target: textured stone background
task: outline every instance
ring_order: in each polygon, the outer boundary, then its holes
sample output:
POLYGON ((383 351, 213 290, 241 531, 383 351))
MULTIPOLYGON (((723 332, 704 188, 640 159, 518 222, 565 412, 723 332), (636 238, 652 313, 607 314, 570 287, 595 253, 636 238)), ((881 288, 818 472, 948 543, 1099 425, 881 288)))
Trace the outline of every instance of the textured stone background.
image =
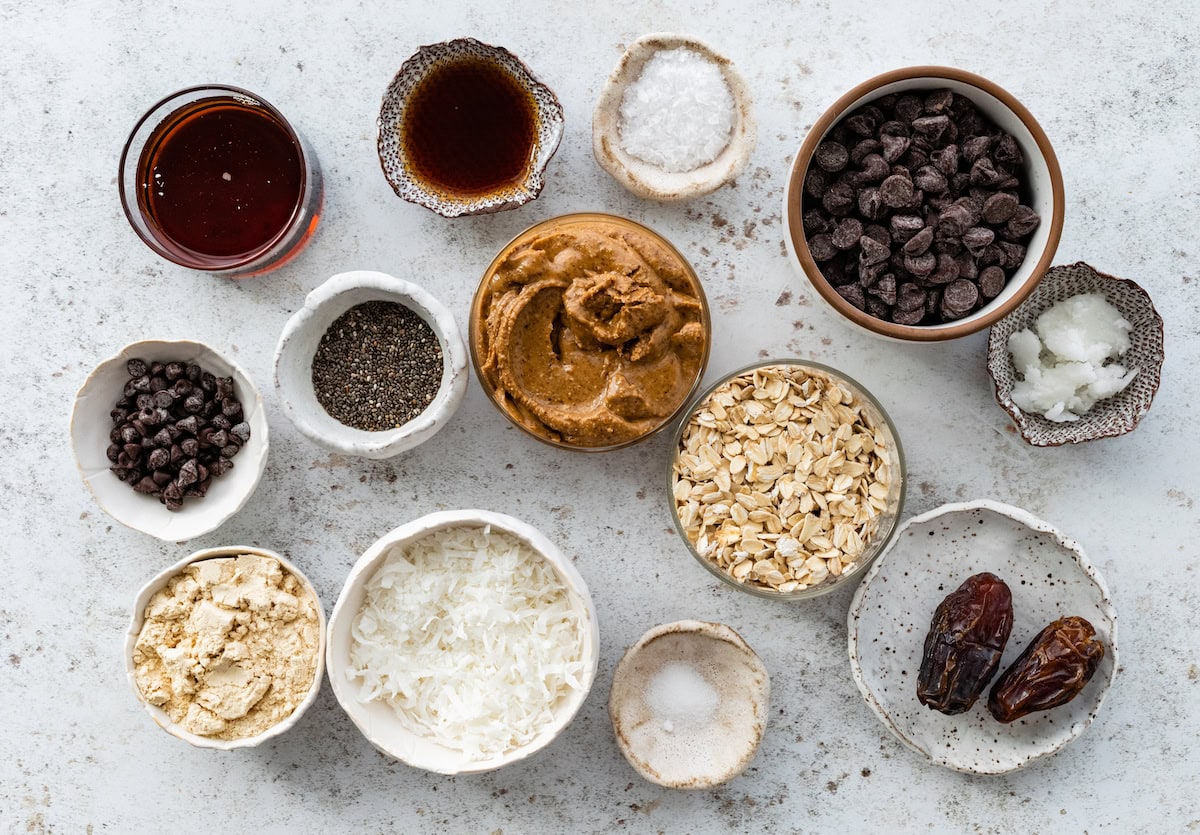
POLYGON ((261 831, 752 831, 1183 832, 1200 829, 1200 694, 1196 408, 1200 274, 1197 237, 1200 12, 1191 2, 783 2, 435 3, 152 2, 51 4, 0 0, 0 255, 9 301, 0 308, 0 485, 6 581, 0 599, 0 822, 14 832, 261 831), (663 496, 668 447, 662 437, 625 452, 589 457, 547 449, 507 426, 474 385, 450 427, 414 453, 376 465, 328 454, 301 438, 280 414, 268 374, 277 333, 307 292, 333 273, 354 268, 382 269, 420 282, 456 310, 462 327, 478 274, 505 240, 536 220, 575 210, 606 210, 644 221, 673 240, 701 272, 716 316, 710 380, 763 354, 814 357, 861 379, 893 412, 908 451, 910 513, 962 498, 989 497, 1023 506, 1079 539, 1109 580, 1121 618, 1122 668, 1099 720, 1069 750, 1007 778, 975 779, 930 766, 895 742, 859 699, 844 654, 849 589, 806 604, 782 605, 721 589, 694 564, 672 531, 663 496), (330 607, 354 558, 386 529, 435 509, 474 506, 512 513, 541 528, 577 560, 599 606, 603 649, 597 686, 576 722, 540 756, 495 774, 459 779, 429 775, 386 760, 367 745, 326 691, 296 729, 267 747, 228 755, 192 749, 156 729, 126 686, 120 647, 135 590, 152 574, 198 547, 249 542, 278 549, 303 566, 330 607), (1038 450, 1023 445, 991 398, 981 335, 938 347, 899 347, 867 339, 839 323, 783 256, 780 213, 785 169, 812 122, 844 90, 879 71, 929 61, 975 70, 1014 92, 1042 122, 1060 157, 1067 185, 1066 227, 1056 262, 1085 261, 1146 286, 1166 320, 1168 356, 1158 401, 1136 434, 1077 448, 1038 450), (197 338, 228 350, 263 387, 271 422, 272 459, 250 504, 219 531, 187 544, 162 544, 112 523, 83 490, 65 441, 70 399, 93 365, 127 342, 150 335, 197 338), (126 132, 151 103, 170 91, 210 80, 259 90, 309 137, 327 176, 326 216, 310 248, 277 274, 237 284, 174 268, 139 244, 120 211, 114 174, 126 132), (381 93, 397 67, 418 45, 467 34, 512 48, 560 95, 568 126, 542 198, 517 212, 450 223, 394 198, 375 161, 374 122, 381 93), (686 616, 729 622, 761 653, 775 680, 772 718, 761 752, 748 773, 716 792, 669 793, 639 780, 618 753, 605 712, 608 683, 619 654, 649 626, 686 616), (592 161, 589 110, 625 43, 654 30, 686 31, 709 39, 738 63, 755 91, 761 142, 737 186, 682 206, 657 206, 629 197, 592 161))

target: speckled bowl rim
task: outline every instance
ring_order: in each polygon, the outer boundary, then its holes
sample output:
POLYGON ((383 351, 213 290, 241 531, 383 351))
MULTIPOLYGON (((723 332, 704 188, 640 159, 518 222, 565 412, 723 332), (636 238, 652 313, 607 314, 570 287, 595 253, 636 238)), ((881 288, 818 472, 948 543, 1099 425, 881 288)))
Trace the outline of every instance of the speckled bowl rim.
POLYGON ((1028 109, 1009 92, 984 77, 957 68, 925 65, 892 70, 864 81, 839 98, 814 124, 793 161, 784 194, 784 238, 806 276, 822 298, 842 316, 870 333, 904 342, 927 343, 955 339, 984 329, 1014 310, 1027 298, 1049 267, 1061 237, 1064 222, 1065 198, 1061 168, 1047 135, 1028 109), (1019 118, 1034 138, 1039 153, 1045 161, 1050 177, 1052 214, 1049 234, 1044 248, 1033 269, 1013 296, 976 319, 951 325, 908 326, 884 321, 856 308, 840 296, 821 273, 809 250, 802 220, 803 181, 817 146, 831 128, 851 106, 881 87, 898 82, 922 79, 954 81, 977 88, 997 99, 1019 118))
POLYGON ((703 381, 711 354, 713 330, 710 308, 703 285, 693 266, 669 240, 659 233, 640 223, 620 216, 599 212, 579 212, 561 215, 536 222, 516 235, 503 246, 484 270, 471 303, 467 341, 474 373, 490 404, 514 426, 525 434, 551 447, 590 454, 607 452, 625 448, 641 442, 663 431, 682 414, 703 381), (480 315, 484 292, 490 276, 517 246, 553 227, 589 223, 607 223, 627 227, 647 235, 677 257, 694 284, 701 311, 701 322, 705 335, 704 352, 693 384, 676 409, 651 431, 630 440, 606 446, 578 446, 544 437, 534 432, 517 421, 499 404, 480 371, 477 343, 480 315))
POLYGON ((322 604, 314 586, 303 572, 283 556, 271 550, 254 546, 220 546, 197 551, 157 574, 143 586, 137 595, 124 643, 124 654, 127 680, 137 699, 145 708, 155 723, 166 732, 196 747, 228 751, 243 748, 255 747, 284 733, 295 725, 315 701, 321 688, 325 667, 326 620, 322 604), (231 740, 216 739, 193 734, 172 721, 164 711, 146 701, 137 685, 133 654, 145 617, 145 611, 150 599, 172 579, 191 564, 217 558, 238 556, 244 554, 272 558, 299 580, 314 600, 318 618, 318 641, 313 681, 305 697, 289 715, 265 731, 255 736, 231 740))
POLYGON ((284 413, 303 436, 330 450, 348 455, 379 459, 395 456, 430 439, 448 423, 461 404, 468 386, 467 349, 452 311, 418 284, 379 271, 355 270, 334 275, 308 294, 304 305, 286 322, 276 346, 273 364, 273 379, 284 413), (318 312, 347 294, 363 289, 377 291, 416 313, 434 332, 442 349, 444 369, 437 393, 425 410, 401 426, 390 430, 373 432, 338 426, 339 437, 325 431, 298 406, 280 372, 281 362, 288 350, 300 350, 298 338, 314 325, 318 312))
MULTIPOLYGON (((339 706, 367 741, 380 752, 413 767, 446 775, 485 773, 524 760, 549 745, 572 723, 589 695, 598 671, 600 644, 596 610, 586 582, 575 566, 554 543, 532 525, 505 514, 479 509, 462 509, 430 513, 394 528, 374 542, 355 563, 351 569, 330 615, 325 650, 330 683, 339 706), (524 746, 488 760, 474 761, 451 749, 441 748, 458 761, 455 767, 440 767, 421 761, 389 746, 362 712, 362 704, 358 699, 355 685, 346 677, 347 659, 335 657, 336 633, 350 630, 357 611, 350 611, 349 597, 362 589, 395 546, 417 541, 436 531, 461 526, 487 526, 511 534, 531 547, 549 563, 587 616, 582 633, 582 656, 584 667, 580 689, 554 711, 555 717, 545 734, 524 746)), ((403 737, 418 736, 403 729, 403 737)))
MULTIPOLYGON (((1037 442, 1032 436, 1033 427, 1029 417, 1011 400, 1011 391, 1002 394, 997 376, 1000 367, 1012 367, 1006 342, 1001 344, 994 329, 989 331, 987 347, 987 371, 992 382, 993 394, 996 402, 1009 416, 1023 440, 1033 446, 1051 447, 1083 443, 1088 441, 1120 436, 1133 431, 1148 412, 1161 384, 1161 371, 1165 358, 1165 351, 1160 348, 1156 363, 1150 368, 1139 369, 1139 373, 1152 375, 1153 383, 1150 395, 1144 405, 1125 417, 1122 425, 1056 441, 1037 442)), ((1071 264, 1061 266, 1067 269, 1075 268, 1087 270, 1098 278, 1123 284, 1142 296, 1155 323, 1155 330, 1160 347, 1165 341, 1163 320, 1146 290, 1133 280, 1116 277, 1101 271, 1082 261, 1071 264)), ((1047 270, 1046 277, 1051 276, 1061 265, 1057 265, 1047 270)), ((1009 316, 1017 315, 1021 311, 1019 307, 1010 312, 1009 316)), ((1073 425, 1081 428, 1082 421, 1073 425)))
POLYGON ((782 601, 805 600, 822 596, 859 577, 894 541, 899 531, 907 492, 907 466, 903 445, 894 422, 879 400, 863 385, 842 371, 818 362, 796 358, 777 358, 760 360, 729 373, 710 385, 690 402, 673 430, 666 476, 666 497, 668 512, 676 532, 695 561, 728 586, 760 598, 782 601), (852 569, 836 578, 802 590, 784 593, 737 581, 712 562, 700 555, 686 535, 677 511, 673 490, 674 464, 678 457, 683 434, 692 416, 717 389, 734 378, 771 366, 798 366, 827 376, 840 384, 847 384, 854 393, 863 397, 883 418, 884 426, 891 436, 899 469, 899 490, 891 529, 880 539, 873 541, 867 555, 859 560, 852 569))
POLYGON ((686 619, 653 627, 625 651, 615 667, 609 692, 608 713, 619 749, 632 768, 647 781, 668 788, 693 790, 714 788, 742 774, 757 755, 769 721, 770 705, 770 675, 762 659, 736 630, 724 623, 686 619), (753 740, 749 751, 736 765, 723 775, 709 779, 701 779, 685 784, 664 780, 650 772, 648 765, 631 748, 628 736, 622 729, 614 696, 618 683, 629 675, 629 665, 647 646, 668 635, 698 636, 709 640, 722 641, 735 647, 741 653, 752 672, 762 674, 762 686, 750 695, 750 702, 759 708, 762 720, 755 726, 753 740))
MULTIPOLYGON (((398 197, 448 219, 492 214, 517 208, 538 198, 545 187, 545 171, 561 144, 565 131, 565 114, 558 96, 522 60, 508 49, 467 36, 420 46, 401 66, 390 81, 381 99, 380 113, 376 120, 376 147, 379 163, 385 178, 398 197), (448 212, 438 207, 439 198, 423 184, 417 189, 417 196, 407 197, 402 192, 402 184, 391 177, 384 159, 385 149, 385 135, 396 134, 395 141, 400 142, 398 126, 384 127, 383 110, 390 99, 398 93, 396 89, 406 72, 411 70, 418 59, 426 52, 447 49, 461 43, 472 44, 500 55, 502 59, 509 61, 526 76, 524 80, 547 95, 553 104, 547 109, 537 106, 538 121, 552 129, 553 139, 546 147, 545 157, 539 166, 532 167, 522 182, 522 190, 506 199, 474 205, 480 198, 464 199, 447 195, 440 198, 440 202, 455 209, 448 212)), ((535 133, 534 149, 539 146, 535 133)))
POLYGON ((631 193, 643 198, 665 202, 681 201, 708 194, 728 184, 741 175, 749 161, 757 142, 757 125, 753 115, 753 98, 748 84, 734 63, 707 42, 693 36, 675 33, 659 32, 641 36, 627 47, 606 81, 594 107, 592 119, 592 138, 593 154, 599 166, 631 193), (629 77, 636 71, 638 75, 650 57, 658 52, 682 47, 700 52, 718 66, 731 93, 736 117, 729 143, 711 162, 687 172, 655 172, 655 182, 640 176, 636 170, 649 165, 624 151, 619 138, 619 109, 624 91, 635 79, 629 77), (649 55, 640 54, 646 50, 652 51, 649 55), (704 179, 696 179, 703 174, 708 176, 704 179))
MULTIPOLYGON (((126 345, 96 366, 77 391, 72 408, 69 427, 74 462, 84 484, 98 506, 112 518, 124 526, 166 542, 183 542, 210 533, 242 509, 256 490, 266 466, 269 450, 269 427, 261 394, 247 373, 241 366, 213 347, 197 340, 147 338, 126 345), (80 459, 76 441, 76 421, 82 419, 80 412, 81 403, 95 384, 102 368, 137 356, 145 345, 166 345, 199 350, 213 354, 229 366, 236 385, 251 393, 255 410, 263 414, 262 427, 250 437, 258 451, 256 462, 252 458, 255 476, 231 509, 223 513, 211 513, 211 505, 205 506, 202 498, 197 504, 185 502, 178 518, 198 519, 208 515, 207 521, 185 529, 184 536, 150 528, 130 517, 119 515, 110 508, 92 484, 80 459)), ((236 464, 246 464, 242 460, 244 450, 236 457, 236 464)), ((120 392, 113 393, 113 404, 120 392)), ((243 411, 249 414, 244 402, 243 411)))
POLYGON ((1055 753, 1075 740, 1092 724, 1114 682, 1119 665, 1118 646, 1118 620, 1106 582, 1084 553, 1079 543, 1065 535, 1054 526, 1017 507, 988 499, 979 499, 965 502, 948 503, 906 520, 899 528, 896 536, 875 562, 855 591, 847 616, 847 646, 852 676, 865 702, 876 716, 904 746, 922 755, 932 763, 966 774, 996 775, 1010 773, 1055 753), (1098 695, 1095 707, 1084 721, 1078 724, 1072 735, 1009 768, 990 770, 962 767, 936 758, 904 733, 892 720, 866 683, 858 651, 858 623, 871 582, 905 532, 911 527, 929 522, 943 515, 984 510, 1010 518, 1032 530, 1052 536, 1063 550, 1072 555, 1078 566, 1100 592, 1100 607, 1109 621, 1110 628, 1106 650, 1111 659, 1108 675, 1098 695))

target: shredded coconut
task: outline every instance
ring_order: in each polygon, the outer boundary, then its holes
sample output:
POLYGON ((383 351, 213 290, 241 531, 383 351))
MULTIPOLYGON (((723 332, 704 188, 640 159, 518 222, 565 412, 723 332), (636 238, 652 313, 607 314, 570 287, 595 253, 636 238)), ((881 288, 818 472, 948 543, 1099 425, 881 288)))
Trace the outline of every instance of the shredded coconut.
POLYGON ((1014 384, 1011 399, 1022 410, 1039 413, 1055 422, 1075 421, 1099 401, 1120 393, 1139 372, 1112 361, 1126 354, 1130 346, 1130 323, 1098 292, 1077 295, 1056 303, 1038 317, 1033 330, 1026 329, 1012 333, 1007 344, 1017 372, 1023 378, 1014 384))
POLYGON ((732 95, 719 66, 703 54, 687 47, 658 51, 646 62, 639 77, 626 88, 620 107, 620 143, 628 154, 669 172, 689 172, 711 162, 729 145, 735 118, 735 107, 732 95))
POLYGON ((553 711, 572 691, 581 689, 583 610, 552 567, 539 553, 512 535, 482 526, 463 526, 434 532, 414 543, 394 549, 366 585, 366 598, 352 625, 349 678, 362 680, 358 698, 364 702, 379 699, 389 704, 407 728, 446 747, 465 752, 472 760, 486 759, 525 745, 553 720, 553 711))

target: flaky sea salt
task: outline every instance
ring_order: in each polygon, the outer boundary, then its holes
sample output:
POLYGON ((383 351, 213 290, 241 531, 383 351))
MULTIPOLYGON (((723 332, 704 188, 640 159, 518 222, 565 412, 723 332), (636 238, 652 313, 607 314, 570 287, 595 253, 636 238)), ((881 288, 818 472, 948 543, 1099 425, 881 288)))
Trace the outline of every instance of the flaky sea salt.
POLYGON ((712 162, 730 142, 735 116, 735 106, 732 94, 718 65, 696 50, 683 47, 656 52, 645 64, 640 75, 625 91, 620 107, 620 143, 628 154, 668 172, 688 172, 712 162))
POLYGON ((1112 361, 1124 355, 1130 347, 1130 323, 1098 292, 1077 295, 1054 304, 1037 318, 1033 330, 1026 329, 1012 333, 1007 344, 1017 372, 1023 378, 1014 384, 1011 396, 1014 403, 1024 411, 1038 413, 1055 422, 1075 421, 1099 401, 1120 393, 1139 372, 1112 361))

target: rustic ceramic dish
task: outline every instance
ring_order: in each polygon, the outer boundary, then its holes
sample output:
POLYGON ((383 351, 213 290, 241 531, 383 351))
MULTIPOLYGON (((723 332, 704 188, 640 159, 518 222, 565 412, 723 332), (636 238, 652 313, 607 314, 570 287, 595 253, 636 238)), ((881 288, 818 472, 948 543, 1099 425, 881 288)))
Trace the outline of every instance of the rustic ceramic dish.
POLYGON ((402 65, 385 92, 378 121, 378 154, 383 173, 398 196, 448 218, 493 213, 518 207, 536 198, 544 187, 544 173, 562 138, 564 130, 563 109, 553 92, 535 76, 529 68, 506 49, 482 43, 472 38, 463 38, 422 47, 402 65), (415 176, 402 139, 401 127, 410 98, 422 80, 440 63, 459 60, 465 57, 476 57, 494 64, 513 78, 532 98, 537 113, 533 153, 524 180, 513 188, 483 195, 458 195, 437 189, 415 176))
POLYGON ((196 341, 151 339, 132 343, 98 365, 76 393, 69 430, 76 463, 86 485, 102 509, 122 524, 165 541, 181 542, 212 531, 243 507, 257 487, 266 464, 268 449, 268 425, 261 396, 246 373, 238 365, 205 344, 196 341), (195 363, 217 376, 230 376, 252 434, 233 460, 234 468, 213 480, 206 497, 185 497, 181 510, 172 513, 155 497, 138 493, 112 473, 106 453, 113 424, 110 414, 129 378, 126 361, 136 358, 151 361, 195 363))
POLYGON ((997 402, 1008 413, 1025 441, 1035 446, 1054 446, 1122 435, 1133 430, 1149 409, 1159 386, 1164 353, 1163 322, 1146 291, 1133 281, 1109 276, 1082 262, 1070 265, 1053 267, 1023 304, 992 327, 988 338, 987 367, 993 382, 997 402), (1010 399, 1016 376, 1008 346, 1009 337, 1017 331, 1032 327, 1038 316, 1055 303, 1079 294, 1100 292, 1132 326, 1129 350, 1119 361, 1128 368, 1138 368, 1138 373, 1124 391, 1099 402, 1076 422, 1053 422, 1036 413, 1025 413, 1010 399))
POLYGON ((956 338, 984 329, 1012 311, 1029 295, 1050 266, 1062 232, 1064 209, 1064 193, 1061 169, 1046 134, 1028 110, 1014 96, 987 79, 959 69, 929 66, 918 66, 890 71, 860 84, 838 99, 817 121, 800 148, 791 168, 784 196, 785 242, 790 254, 822 298, 845 319, 875 335, 900 341, 931 342, 956 338), (1042 219, 1028 244, 1026 258, 997 297, 973 314, 945 324, 913 326, 900 325, 876 318, 845 301, 822 275, 809 250, 802 222, 803 182, 817 146, 840 119, 854 109, 886 94, 946 88, 969 98, 996 125, 1016 138, 1024 154, 1028 202, 1042 219))
POLYGON ((673 245, 653 230, 628 219, 603 213, 575 213, 548 219, 531 226, 516 236, 503 247, 485 270, 473 299, 470 312, 468 341, 472 363, 476 375, 490 402, 521 431, 550 446, 589 453, 610 451, 641 442, 669 425, 686 407, 692 393, 698 388, 706 369, 712 342, 712 325, 709 308, 703 286, 691 265, 673 245), (704 353, 688 395, 683 398, 676 409, 649 432, 627 441, 607 446, 580 446, 546 437, 530 430, 515 416, 516 407, 496 393, 480 370, 482 324, 486 319, 484 308, 487 285, 497 270, 516 249, 537 238, 554 232, 593 229, 599 226, 618 232, 632 232, 646 236, 677 258, 699 298, 701 321, 705 336, 704 353))
POLYGON ((615 670, 609 701, 609 711, 618 745, 631 766, 646 780, 669 788, 702 789, 715 787, 741 774, 756 755, 767 723, 770 691, 769 675, 761 659, 737 632, 724 624, 687 620, 654 627, 624 653, 615 670), (712 720, 697 727, 674 726, 668 730, 654 715, 646 695, 654 676, 668 664, 685 662, 720 695, 712 720))
POLYGON ((197 747, 224 750, 254 747, 282 734, 298 723, 301 717, 317 698, 324 677, 326 621, 323 608, 311 582, 295 565, 274 551, 250 546, 224 546, 198 551, 159 573, 140 590, 135 601, 132 618, 126 634, 124 651, 127 676, 131 687, 156 724, 168 733, 197 747), (194 563, 209 559, 238 556, 248 554, 275 559, 289 572, 297 578, 315 601, 318 616, 319 644, 316 650, 316 665, 312 684, 305 697, 291 714, 267 730, 255 736, 231 740, 218 739, 196 735, 180 727, 160 708, 145 701, 137 684, 133 654, 144 622, 146 608, 151 598, 186 567, 194 563))
POLYGON ((899 740, 937 764, 965 773, 996 774, 1012 771, 1060 749, 1078 737, 1096 717, 1118 666, 1116 615, 1105 582, 1077 543, 1024 510, 996 502, 982 500, 946 505, 906 521, 891 544, 869 570, 853 599, 848 618, 851 672, 869 707, 899 740), (1076 614, 1089 620, 1105 645, 1104 659, 1092 679, 1073 701, 1052 710, 1031 714, 1010 724, 999 723, 986 711, 986 691, 970 711, 950 717, 921 705, 916 696, 917 675, 934 609, 971 574, 990 571, 1006 582, 1013 596, 1014 624, 999 670, 1004 671, 1044 627, 1057 618, 1076 614))
POLYGON ((601 167, 628 190, 640 197, 662 201, 684 200, 709 193, 734 180, 744 169, 756 144, 757 128, 752 113, 752 98, 745 80, 731 61, 704 42, 690 36, 668 33, 657 33, 641 37, 627 48, 602 90, 593 113, 592 131, 594 156, 601 167), (735 122, 728 145, 714 160, 694 170, 685 172, 668 172, 629 154, 623 149, 620 139, 621 122, 620 109, 626 90, 640 77, 646 62, 658 52, 684 47, 701 53, 719 67, 732 95, 735 111, 735 122))
POLYGON ((819 363, 798 359, 770 359, 758 362, 735 371, 715 383, 695 398, 674 430, 666 481, 666 496, 670 516, 677 532, 694 559, 709 572, 731 587, 759 597, 778 600, 800 600, 821 596, 848 582, 854 582, 891 541, 903 510, 906 491, 906 467, 904 453, 896 428, 881 404, 861 384, 837 370, 819 363), (829 377, 856 397, 876 428, 891 440, 888 460, 891 477, 886 510, 881 514, 876 532, 855 564, 838 577, 831 576, 825 581, 815 586, 786 593, 737 580, 711 560, 701 555, 688 537, 679 516, 673 492, 676 461, 681 450, 683 433, 692 417, 701 409, 713 392, 731 380, 759 369, 775 365, 798 366, 829 377))
POLYGON ((284 412, 302 434, 325 447, 341 453, 375 459, 391 457, 425 442, 447 424, 461 403, 468 384, 466 347, 452 313, 419 285, 379 272, 356 271, 333 276, 308 295, 304 305, 286 324, 276 349, 274 368, 275 384, 284 412), (422 413, 398 428, 375 433, 350 427, 331 417, 317 399, 312 382, 312 360, 323 336, 335 320, 351 308, 373 300, 400 303, 420 316, 431 328, 440 342, 443 359, 442 379, 436 397, 422 413))
POLYGON ((526 758, 548 745, 568 726, 584 702, 594 680, 598 664, 599 638, 595 609, 585 581, 571 562, 554 544, 532 526, 509 516, 480 509, 435 512, 393 529, 371 545, 352 568, 330 617, 327 650, 328 675, 339 704, 367 739, 376 749, 409 765, 442 774, 478 773, 494 770, 526 758), (361 702, 358 697, 359 685, 349 677, 352 626, 365 599, 367 583, 395 547, 417 541, 435 531, 462 526, 488 526, 514 535, 543 556, 556 569, 584 623, 581 650, 585 673, 580 679, 580 687, 554 708, 554 721, 525 746, 484 760, 469 759, 462 751, 450 749, 407 729, 390 706, 382 701, 361 702))

